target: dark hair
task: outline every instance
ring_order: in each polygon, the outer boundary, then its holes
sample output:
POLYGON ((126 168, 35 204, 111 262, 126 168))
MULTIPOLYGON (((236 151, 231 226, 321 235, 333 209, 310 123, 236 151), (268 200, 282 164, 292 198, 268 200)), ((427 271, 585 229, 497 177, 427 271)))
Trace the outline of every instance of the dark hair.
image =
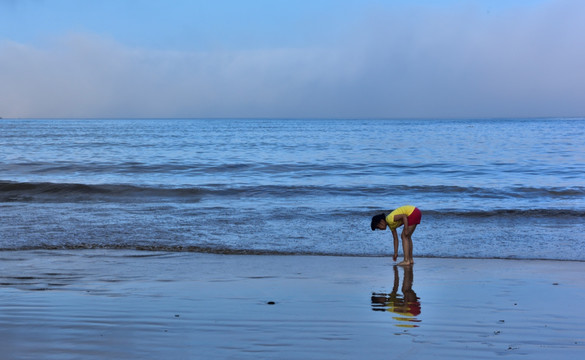
POLYGON ((374 231, 377 227, 378 223, 382 220, 385 220, 386 216, 384 213, 382 213, 372 217, 371 226, 372 231, 374 231))

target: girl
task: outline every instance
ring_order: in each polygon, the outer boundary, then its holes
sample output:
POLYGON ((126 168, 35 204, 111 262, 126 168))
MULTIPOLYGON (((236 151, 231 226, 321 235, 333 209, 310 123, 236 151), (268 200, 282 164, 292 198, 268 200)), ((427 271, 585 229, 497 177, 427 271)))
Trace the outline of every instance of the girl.
POLYGON ((394 251, 393 260, 396 261, 398 256, 398 237, 396 229, 401 226, 404 226, 401 236, 404 255, 404 260, 397 265, 404 266, 408 266, 414 264, 412 252, 413 247, 411 238, 412 234, 421 220, 421 211, 417 208, 411 205, 407 205, 398 208, 390 213, 389 215, 379 214, 372 217, 371 228, 373 231, 377 229, 384 230, 388 227, 392 230, 394 251))

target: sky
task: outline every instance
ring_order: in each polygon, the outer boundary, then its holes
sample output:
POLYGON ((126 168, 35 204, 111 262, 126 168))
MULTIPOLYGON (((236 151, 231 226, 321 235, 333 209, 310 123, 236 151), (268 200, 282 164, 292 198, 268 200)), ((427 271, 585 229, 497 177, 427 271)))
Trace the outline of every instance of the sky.
POLYGON ((135 118, 257 118, 487 118, 510 117, 585 117, 585 0, 170 0, 0 0, 0 117, 135 118))

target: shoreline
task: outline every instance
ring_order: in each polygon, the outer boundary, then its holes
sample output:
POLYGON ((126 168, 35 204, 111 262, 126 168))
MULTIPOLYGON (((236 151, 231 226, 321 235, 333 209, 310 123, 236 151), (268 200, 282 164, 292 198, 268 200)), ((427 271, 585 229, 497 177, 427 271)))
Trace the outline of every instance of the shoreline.
MULTIPOLYGON (((335 253, 305 252, 245 249, 215 249, 196 246, 186 247, 180 249, 176 248, 147 246, 125 247, 114 248, 98 246, 90 246, 80 245, 64 247, 62 246, 46 247, 14 248, 0 248, 0 259, 3 253, 22 252, 36 252, 47 253, 96 251, 97 252, 152 254, 193 254, 227 256, 251 256, 299 257, 350 258, 392 259, 392 256, 388 254, 351 254, 335 253)), ((463 256, 459 257, 443 256, 417 255, 414 259, 418 259, 439 260, 468 260, 489 261, 493 260, 498 261, 532 261, 555 262, 568 262, 585 263, 585 260, 579 259, 528 258, 511 257, 485 257, 463 256)), ((401 253, 397 260, 393 264, 397 265, 403 258, 401 253)))
POLYGON ((0 252, 0 344, 4 356, 13 359, 43 358, 48 359, 88 358, 149 359, 216 358, 349 359, 366 356, 373 359, 393 358, 403 355, 424 359, 437 357, 492 358, 498 354, 513 358, 547 359, 558 355, 579 356, 585 351, 585 331, 582 326, 585 315, 582 305, 585 300, 585 262, 561 260, 416 258, 412 269, 396 267, 388 257, 346 257, 307 255, 227 255, 192 253, 173 253, 125 250, 30 250, 0 252))

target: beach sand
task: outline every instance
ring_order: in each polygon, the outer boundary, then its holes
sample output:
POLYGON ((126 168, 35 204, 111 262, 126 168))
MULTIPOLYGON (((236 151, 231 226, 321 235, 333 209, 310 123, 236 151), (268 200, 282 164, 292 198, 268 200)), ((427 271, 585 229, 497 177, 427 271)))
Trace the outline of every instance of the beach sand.
POLYGON ((0 253, 0 359, 289 359, 434 359, 453 358, 470 359, 517 358, 521 359, 580 358, 585 354, 585 262, 416 258, 412 271, 395 267, 388 257, 259 256, 107 250, 54 251, 20 251, 0 253))

